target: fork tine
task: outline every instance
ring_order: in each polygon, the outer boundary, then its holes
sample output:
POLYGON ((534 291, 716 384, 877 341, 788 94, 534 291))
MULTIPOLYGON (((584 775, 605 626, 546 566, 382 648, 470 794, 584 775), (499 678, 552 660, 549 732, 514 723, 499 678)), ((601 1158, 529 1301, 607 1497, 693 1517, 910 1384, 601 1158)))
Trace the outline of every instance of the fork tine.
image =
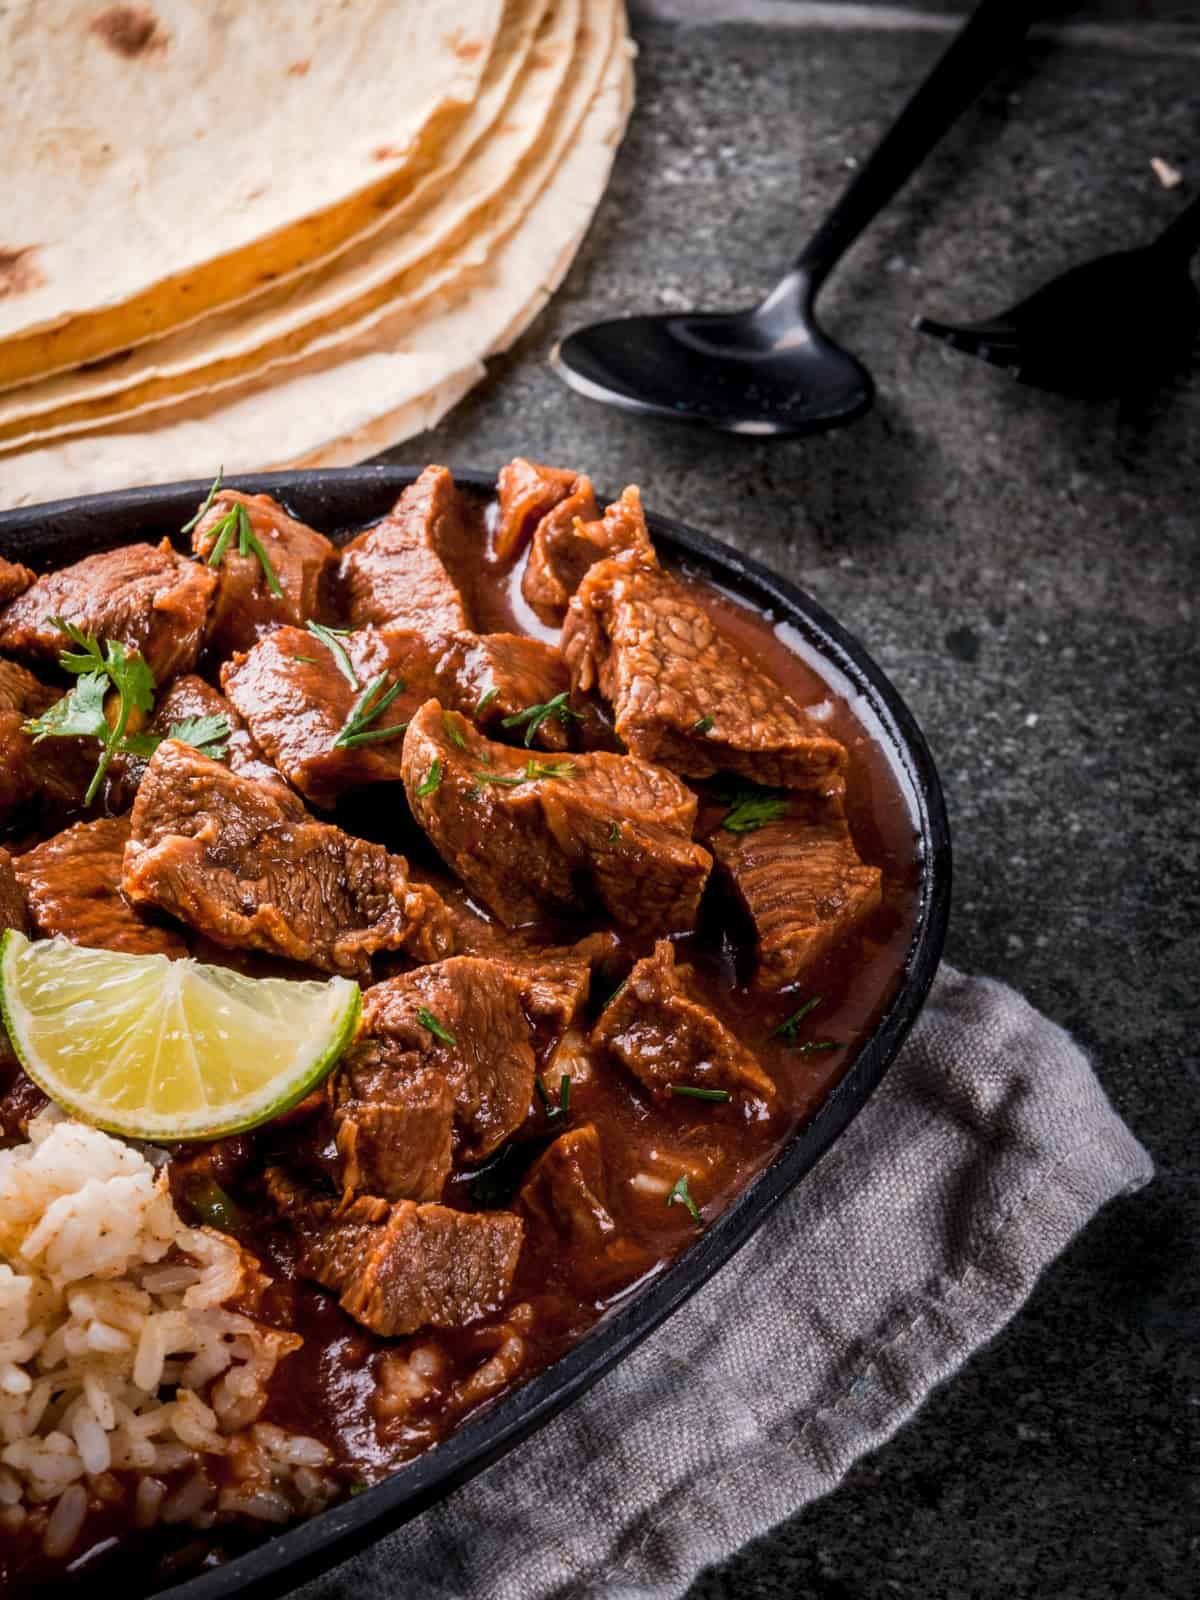
POLYGON ((1017 326, 1012 322, 1002 318, 966 324, 953 324, 930 318, 919 316, 913 320, 914 330, 951 342, 961 339, 974 342, 982 340, 992 344, 1017 343, 1021 336, 1017 326))
POLYGON ((1018 366, 1023 345, 1019 335, 1010 325, 1000 323, 959 326, 921 317, 915 320, 914 326, 917 331, 927 334, 962 352, 976 356, 998 366, 1011 367, 1018 366))

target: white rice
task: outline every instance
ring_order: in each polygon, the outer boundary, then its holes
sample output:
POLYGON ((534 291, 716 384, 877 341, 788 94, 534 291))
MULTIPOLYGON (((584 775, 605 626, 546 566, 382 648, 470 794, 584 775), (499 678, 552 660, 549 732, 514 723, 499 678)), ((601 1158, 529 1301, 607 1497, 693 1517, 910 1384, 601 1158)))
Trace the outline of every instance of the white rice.
POLYGON ((259 1421, 275 1365, 302 1341, 226 1307, 256 1263, 231 1239, 208 1228, 189 1229, 175 1213, 165 1173, 139 1150, 49 1109, 30 1122, 29 1142, 0 1152, 0 1528, 36 1532, 47 1556, 65 1558, 78 1541, 90 1510, 123 1499, 135 1524, 188 1523, 201 1528, 236 1515, 279 1524, 324 1507, 337 1493, 327 1448, 318 1441, 259 1421))

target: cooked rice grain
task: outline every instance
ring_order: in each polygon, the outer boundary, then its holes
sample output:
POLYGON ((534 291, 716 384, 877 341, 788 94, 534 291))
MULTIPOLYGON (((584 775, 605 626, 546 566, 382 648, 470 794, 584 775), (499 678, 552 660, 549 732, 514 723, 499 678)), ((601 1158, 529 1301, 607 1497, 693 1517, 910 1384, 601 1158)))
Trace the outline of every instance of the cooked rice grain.
POLYGON ((0 1526, 16 1531, 35 1510, 45 1553, 57 1559, 70 1554, 94 1505, 130 1494, 130 1517, 142 1528, 158 1521, 208 1527, 220 1516, 241 1515, 276 1524, 325 1507, 336 1493, 329 1452, 320 1442, 259 1421, 272 1372, 300 1340, 225 1307, 257 1266, 234 1241, 212 1230, 187 1228, 174 1209, 165 1173, 150 1155, 50 1109, 31 1121, 29 1142, 0 1152, 0 1526), (135 1474, 132 1490, 113 1474, 135 1474))

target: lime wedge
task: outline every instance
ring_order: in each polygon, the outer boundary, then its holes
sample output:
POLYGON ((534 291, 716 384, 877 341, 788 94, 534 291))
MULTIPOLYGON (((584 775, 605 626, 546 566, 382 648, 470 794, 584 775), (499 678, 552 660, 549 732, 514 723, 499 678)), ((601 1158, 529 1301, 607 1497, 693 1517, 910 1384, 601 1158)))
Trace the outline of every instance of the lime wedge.
POLYGON ((167 1142, 211 1138, 249 1129, 292 1107, 322 1081, 354 1036, 362 1007, 358 984, 339 977, 325 982, 246 977, 229 969, 157 955, 141 956, 79 947, 62 938, 32 942, 10 929, 0 942, 0 1004, 8 1034, 27 1073, 57 1105, 88 1123, 127 1137, 167 1142))

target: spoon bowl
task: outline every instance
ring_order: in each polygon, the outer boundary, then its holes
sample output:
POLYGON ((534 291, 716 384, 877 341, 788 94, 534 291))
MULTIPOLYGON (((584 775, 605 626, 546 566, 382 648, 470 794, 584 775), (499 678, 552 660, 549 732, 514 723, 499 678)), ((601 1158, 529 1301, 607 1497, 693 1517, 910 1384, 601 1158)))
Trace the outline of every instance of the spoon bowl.
POLYGON ((585 396, 636 412, 705 423, 720 430, 746 435, 768 436, 811 433, 849 424, 869 408, 875 392, 872 378, 860 361, 826 335, 812 315, 811 294, 805 294, 800 274, 792 274, 759 306, 748 311, 631 316, 593 324, 568 335, 553 351, 551 361, 568 385, 585 396))

